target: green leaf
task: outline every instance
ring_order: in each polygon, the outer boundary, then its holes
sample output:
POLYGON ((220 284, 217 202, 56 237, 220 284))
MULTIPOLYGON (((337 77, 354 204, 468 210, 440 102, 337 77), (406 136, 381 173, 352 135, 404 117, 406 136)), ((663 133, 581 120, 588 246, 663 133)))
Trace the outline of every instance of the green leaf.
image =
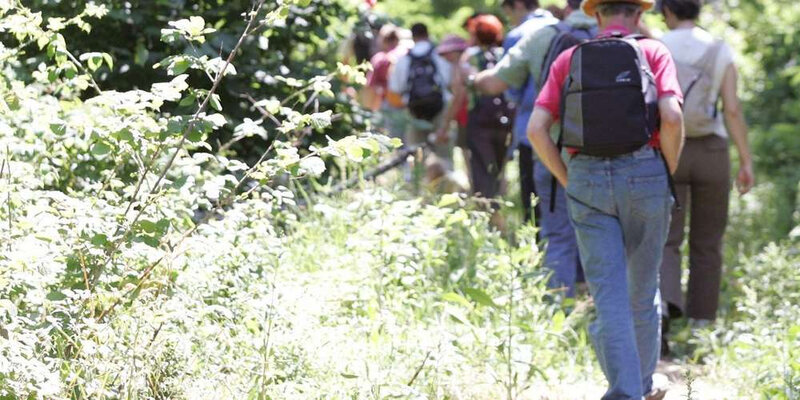
POLYGON ((107 235, 103 234, 96 234, 92 237, 91 242, 92 244, 99 247, 104 246, 108 243, 108 240, 107 235))
POLYGON ((53 291, 49 293, 48 293, 46 297, 48 300, 53 301, 58 301, 63 300, 67 298, 68 297, 61 292, 57 291, 53 291))
POLYGON ((119 131, 114 133, 113 136, 114 137, 119 140, 126 141, 130 143, 134 142, 134 137, 131 131, 127 128, 124 128, 119 131))
POLYGON ((192 93, 186 96, 180 101, 179 106, 185 107, 194 105, 196 101, 196 94, 192 93))
POLYGON ((203 121, 194 121, 190 123, 189 130, 187 134, 187 139, 191 142, 199 142, 203 140, 205 132, 204 125, 203 121))
POLYGON ((300 167, 305 170, 310 174, 314 176, 318 176, 322 174, 326 169, 324 161, 320 158, 315 156, 313 157, 305 158, 300 161, 300 167))
POLYGON ((53 133, 58 136, 63 136, 66 132, 66 124, 64 123, 54 123, 49 125, 53 133))
POLYGON ((98 142, 93 145, 91 149, 91 153, 96 156, 103 156, 107 154, 111 151, 111 146, 103 142, 98 142))
POLYGON ((134 59, 134 63, 138 65, 143 66, 147 63, 149 56, 149 51, 146 47, 143 42, 138 42, 135 49, 134 59))
POLYGON ((460 203, 460 198, 459 194, 455 193, 449 193, 443 195, 437 205, 439 207, 447 207, 451 205, 460 203))
POLYGON ((154 222, 149 220, 140 220, 139 223, 140 228, 145 232, 150 233, 154 233, 158 231, 158 227, 157 223, 154 222))
POLYGON ((471 303, 467 299, 460 295, 454 292, 450 292, 443 295, 442 299, 446 301, 462 305, 466 307, 471 308, 471 303))
POLYGON ((499 308, 492 298, 482 290, 473 288, 465 288, 464 293, 470 297, 474 301, 481 305, 490 307, 495 308, 499 308))
POLYGON ((268 113, 273 114, 277 114, 280 110, 281 104, 279 100, 273 99, 265 99, 259 101, 255 103, 255 106, 264 108, 268 113))
POLYGON ((218 94, 213 94, 210 99, 209 101, 212 108, 213 108, 217 111, 222 111, 222 106, 220 102, 220 98, 218 94))
POLYGON ((80 54, 79 60, 86 62, 87 66, 90 71, 95 71, 102 66, 103 60, 103 54, 98 52, 92 52, 88 53, 80 54))
POLYGON ((553 331, 558 332, 562 331, 563 330, 563 326, 566 319, 566 317, 563 311, 559 310, 555 313, 555 314, 552 319, 553 327, 553 331))
POLYGON ((113 69, 113 59, 111 55, 107 53, 103 52, 105 53, 101 53, 103 59, 109 68, 109 69, 113 69))
POLYGON ((317 129, 322 129, 327 127, 331 125, 332 110, 328 110, 321 113, 315 113, 311 114, 310 121, 311 126, 317 129))
POLYGON ((794 325, 788 330, 788 334, 789 340, 790 342, 795 340, 800 337, 800 325, 794 325))

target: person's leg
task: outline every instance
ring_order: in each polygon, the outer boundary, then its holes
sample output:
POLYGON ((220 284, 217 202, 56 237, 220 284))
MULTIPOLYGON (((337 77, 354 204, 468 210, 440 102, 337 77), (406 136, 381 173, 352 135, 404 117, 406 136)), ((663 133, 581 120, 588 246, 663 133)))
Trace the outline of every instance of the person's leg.
MULTIPOLYGON (((453 169, 453 156, 452 152, 456 137, 450 136, 446 143, 432 143, 432 151, 437 157, 439 161, 443 163, 444 169, 450 173, 453 169)), ((434 132, 436 132, 441 125, 444 113, 442 112, 437 115, 430 123, 430 130, 425 133, 426 138, 434 132)), ((451 132, 447 133, 451 135, 451 132)))
POLYGON ((533 214, 535 217, 534 221, 538 226, 539 222, 539 216, 536 211, 538 207, 532 211, 531 195, 534 194, 534 176, 533 178, 534 168, 533 151, 531 147, 524 145, 518 145, 518 158, 521 202, 524 214, 524 221, 529 222, 533 214))
POLYGON ((685 311, 684 293, 682 282, 682 258, 681 249, 685 236, 685 222, 687 217, 688 203, 691 179, 690 170, 697 160, 695 149, 691 140, 688 140, 684 146, 676 173, 673 178, 675 185, 676 193, 681 209, 673 208, 671 221, 662 257, 660 284, 660 290, 662 305, 661 355, 664 357, 669 355, 670 351, 667 337, 671 324, 670 319, 681 317, 685 311))
POLYGON ((491 131, 477 127, 471 127, 468 129, 467 142, 470 153, 470 169, 472 185, 472 193, 482 197, 492 197, 495 190, 491 169, 497 167, 492 165, 494 158, 491 139, 491 131))
POLYGON ((700 139, 704 147, 703 164, 692 170, 691 207, 689 242, 689 265, 690 271, 687 292, 686 314, 689 318, 709 320, 715 319, 719 303, 719 294, 721 281, 723 237, 727 222, 730 187, 730 164, 727 140, 716 136, 706 138, 700 139))
POLYGON ((666 243, 663 251, 660 288, 662 299, 662 310, 666 317, 675 318, 681 315, 668 315, 668 308, 670 304, 682 312, 684 308, 684 298, 681 280, 682 270, 682 260, 681 247, 684 240, 685 230, 686 211, 688 206, 687 202, 690 184, 682 179, 679 181, 676 173, 675 187, 678 200, 682 207, 679 211, 676 207, 672 211, 672 216, 666 243))
POLYGON ((384 119, 383 123, 388 135, 393 138, 398 138, 403 139, 406 131, 406 121, 407 117, 405 113, 402 109, 393 107, 387 104, 384 104, 381 109, 384 119))
POLYGON ((576 159, 570 161, 567 195, 570 219, 574 227, 587 281, 598 314, 589 329, 600 365, 609 383, 609 389, 601 399, 641 399, 643 391, 640 364, 629 297, 622 227, 614 214, 616 207, 606 173, 610 173, 610 169, 604 169, 604 164, 593 159, 576 159))
POLYGON ((619 174, 614 177, 614 185, 621 189, 614 192, 618 197, 620 218, 625 244, 627 266, 628 288, 639 357, 643 391, 640 395, 645 395, 652 390, 652 377, 660 355, 660 347, 661 299, 659 293, 659 274, 663 249, 669 228, 672 201, 668 186, 667 170, 660 157, 649 148, 644 151, 634 153, 635 158, 630 158, 627 163, 620 163, 619 174))
POLYGON ((534 168, 535 185, 540 188, 539 197, 543 210, 540 221, 542 239, 546 242, 546 249, 544 259, 544 266, 553 271, 553 275, 550 281, 550 287, 563 287, 567 289, 566 295, 570 297, 574 296, 578 268, 578 250, 574 230, 570 223, 567 208, 567 203, 564 188, 558 184, 555 194, 555 209, 551 212, 550 208, 552 175, 543 163, 536 161, 534 168))

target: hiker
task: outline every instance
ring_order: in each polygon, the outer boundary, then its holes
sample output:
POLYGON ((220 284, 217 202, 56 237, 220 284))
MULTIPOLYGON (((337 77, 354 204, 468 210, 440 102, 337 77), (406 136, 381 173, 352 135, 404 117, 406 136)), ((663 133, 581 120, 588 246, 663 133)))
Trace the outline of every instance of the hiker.
MULTIPOLYGON (((670 50, 678 68, 678 74, 684 93, 684 120, 687 140, 675 177, 676 191, 680 203, 688 205, 683 210, 674 210, 661 268, 661 292, 665 307, 663 333, 668 331, 669 319, 685 315, 693 327, 702 327, 715 319, 718 308, 722 266, 722 241, 727 222, 730 189, 730 161, 728 149, 728 137, 732 140, 738 152, 740 165, 736 180, 739 193, 747 193, 754 184, 752 158, 747 139, 747 129, 737 92, 737 70, 730 47, 696 25, 702 4, 700 0, 662 0, 659 7, 670 30, 661 40, 670 50), (687 211, 689 215, 689 278, 685 304, 681 284, 681 248, 687 211), (718 99, 722 99, 722 113, 717 108, 718 99)), ((662 353, 668 354, 667 341, 662 339, 662 353)))
MULTIPOLYGON (((465 50, 470 47, 467 41, 459 36, 455 35, 447 35, 436 48, 437 53, 451 64, 451 71, 456 71, 459 67, 461 57, 465 50)), ((457 123, 457 132, 455 145, 460 148, 466 153, 468 149, 467 142, 466 129, 468 121, 468 100, 466 96, 462 96, 457 102, 454 95, 450 103, 450 107, 456 107, 455 116, 453 117, 457 123)), ((446 126, 444 129, 440 128, 436 138, 441 142, 447 142, 449 139, 449 133, 446 126)), ((453 92, 452 88, 453 84, 451 81, 451 92, 453 92)), ((448 124, 443 123, 443 126, 448 124)))
POLYGON ((660 353, 660 322, 659 269, 673 202, 670 175, 676 170, 683 140, 682 95, 674 63, 666 47, 658 41, 633 35, 644 11, 653 7, 653 0, 585 0, 581 6, 585 14, 596 18, 600 32, 597 39, 586 42, 562 52, 553 63, 546 82, 539 94, 529 125, 529 136, 537 154, 566 190, 569 216, 575 231, 581 260, 596 310, 596 318, 589 328, 599 363, 610 386, 602 399, 664 399, 665 390, 653 387, 653 375, 660 353), (558 119, 562 126, 557 145, 550 136, 550 127, 558 119), (565 164, 559 148, 566 147, 569 157, 565 164))
POLYGON ((400 29, 392 24, 385 24, 381 29, 378 36, 381 44, 381 50, 372 57, 371 62, 373 68, 367 75, 366 91, 367 95, 367 106, 374 111, 380 110, 380 115, 382 119, 382 124, 389 136, 402 138, 405 131, 405 121, 402 108, 393 106, 386 100, 390 71, 397 61, 407 53, 408 49, 400 44, 400 29))
MULTIPOLYGON (((441 138, 448 133, 450 123, 456 116, 460 104, 469 97, 469 105, 466 138, 468 150, 467 155, 473 193, 487 199, 495 198, 500 192, 503 169, 505 164, 507 147, 510 141, 510 134, 513 115, 513 106, 502 96, 470 96, 466 87, 466 77, 482 70, 492 67, 501 58, 503 51, 500 45, 503 37, 503 25, 497 17, 488 14, 479 16, 470 21, 470 30, 476 38, 476 45, 470 47, 462 54, 459 67, 453 70, 453 99, 446 112, 437 136, 441 138)), ((500 220, 494 220, 501 226, 500 220)), ((498 209, 495 202, 493 208, 498 209)))
MULTIPOLYGON (((567 16, 565 21, 544 27, 524 37, 510 49, 495 68, 479 73, 475 79, 475 87, 483 93, 499 93, 510 88, 524 88, 524 97, 520 104, 515 125, 515 132, 521 130, 525 132, 537 93, 544 83, 549 68, 556 56, 562 51, 581 40, 588 40, 596 35, 596 23, 594 19, 587 16, 580 10, 580 0, 569 0, 566 10, 567 16)), ((533 166, 521 168, 520 175, 524 169, 534 173, 529 182, 535 186, 541 212, 537 219, 541 227, 541 236, 548 243, 543 266, 553 271, 550 283, 550 287, 566 287, 566 297, 574 296, 576 283, 582 276, 575 235, 567 214, 566 198, 563 188, 559 188, 553 197, 552 175, 541 161, 535 160, 533 166), (548 210, 552 200, 554 204, 553 211, 548 210)), ((523 149, 532 152, 526 136, 525 141, 520 143, 520 166, 526 157, 523 149)), ((532 159, 537 157, 526 156, 532 159)))
MULTIPOLYGON (((450 83, 450 63, 436 53, 434 44, 430 41, 426 25, 418 23, 410 27, 414 44, 407 54, 399 59, 389 77, 387 101, 395 107, 404 107, 411 118, 406 134, 405 145, 412 145, 430 142, 429 137, 440 123, 445 106, 450 99, 448 88, 450 83)), ((452 165, 449 142, 447 143, 431 143, 436 161, 444 164, 446 170, 452 170, 452 165)))
MULTIPOLYGON (((518 150, 518 158, 521 200, 524 214, 524 221, 528 223, 534 215, 535 225, 539 226, 540 216, 537 207, 532 207, 531 195, 537 195, 533 177, 534 169, 533 151, 526 135, 527 122, 533 109, 533 105, 536 95, 534 82, 530 81, 515 85, 507 91, 508 97, 516 103, 517 112, 513 124, 513 140, 509 151, 518 150)), ((557 19, 549 12, 540 8, 538 0, 504 0, 501 4, 503 10, 514 28, 510 30, 503 43, 503 47, 506 54, 522 38, 532 35, 543 27, 557 23, 557 19)), ((500 92, 491 92, 495 94, 500 92)))

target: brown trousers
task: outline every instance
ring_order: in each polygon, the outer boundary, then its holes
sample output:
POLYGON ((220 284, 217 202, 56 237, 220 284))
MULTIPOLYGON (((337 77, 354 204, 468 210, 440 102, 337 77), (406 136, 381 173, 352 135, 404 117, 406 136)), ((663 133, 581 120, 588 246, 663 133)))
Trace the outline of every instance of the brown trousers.
POLYGON ((506 130, 495 128, 485 128, 472 124, 467 127, 467 142, 469 150, 469 167, 473 194, 486 198, 495 198, 500 194, 507 151, 511 133, 506 130))
POLYGON ((727 139, 714 135, 706 137, 687 139, 674 178, 678 200, 683 207, 681 211, 673 210, 671 224, 663 256, 660 285, 663 304, 672 306, 664 309, 665 316, 669 309, 681 313, 668 316, 676 317, 682 314, 694 319, 714 319, 718 308, 722 269, 722 241, 727 222, 729 196, 731 188, 730 165, 727 139), (687 210, 689 214, 689 277, 685 304, 681 282, 682 244, 684 240, 687 210))

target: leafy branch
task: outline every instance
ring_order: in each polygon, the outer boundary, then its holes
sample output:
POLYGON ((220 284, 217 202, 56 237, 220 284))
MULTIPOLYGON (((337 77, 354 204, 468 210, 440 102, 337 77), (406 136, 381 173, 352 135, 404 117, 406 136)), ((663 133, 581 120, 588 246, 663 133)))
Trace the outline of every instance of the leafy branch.
MULTIPOLYGON (((156 181, 150 189, 146 197, 151 197, 157 193, 164 178, 171 168, 189 136, 200 118, 207 108, 211 99, 219 87, 227 69, 232 63, 245 38, 254 31, 254 24, 258 14, 264 4, 264 0, 260 0, 249 13, 248 24, 222 66, 205 98, 196 111, 184 129, 178 143, 173 146, 173 151, 166 164, 161 170, 156 181)), ((111 249, 107 252, 107 256, 102 268, 103 269, 109 264, 126 237, 130 234, 136 224, 147 209, 147 202, 138 211, 124 232, 120 236, 120 228, 115 234, 116 238, 111 249)), ((123 218, 124 218, 136 202, 138 193, 146 176, 144 173, 140 178, 123 218)), ((153 156, 145 171, 149 170, 156 161, 159 154, 163 148, 159 146, 159 150, 153 156)))

